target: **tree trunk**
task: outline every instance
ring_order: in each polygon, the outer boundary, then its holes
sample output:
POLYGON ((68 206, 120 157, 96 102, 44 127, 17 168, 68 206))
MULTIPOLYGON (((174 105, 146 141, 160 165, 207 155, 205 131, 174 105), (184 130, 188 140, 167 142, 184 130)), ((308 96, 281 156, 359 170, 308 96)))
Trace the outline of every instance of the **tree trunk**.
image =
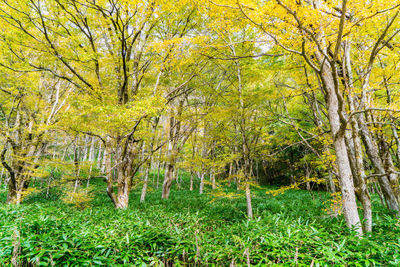
POLYGON ((331 193, 336 193, 336 186, 333 178, 333 174, 331 170, 328 170, 328 176, 329 188, 331 193))
POLYGON ((2 168, 2 171, 0 175, 0 187, 3 181, 4 180, 5 182, 5 180, 4 178, 3 180, 4 174, 4 168, 2 168))
MULTIPOLYGON (((108 136, 105 144, 104 155, 104 165, 106 174, 107 188, 107 193, 113 203, 115 208, 120 209, 127 209, 128 207, 130 188, 130 181, 131 177, 126 174, 129 173, 126 167, 129 163, 124 164, 120 163, 120 164, 117 168, 118 181, 117 185, 118 191, 116 196, 114 192, 112 161, 112 155, 111 151, 112 143, 108 136)), ((115 156, 119 160, 120 153, 119 151, 115 156)), ((115 149, 118 151, 118 147, 115 149)))
POLYGON ((91 140, 89 152, 88 160, 93 163, 95 158, 95 138, 93 137, 91 137, 91 140))
MULTIPOLYGON (((103 165, 104 165, 102 160, 104 156, 102 152, 102 146, 100 142, 98 149, 97 160, 97 166, 99 170, 102 170, 103 169, 103 165)), ((103 170, 102 172, 104 172, 103 170)))
POLYGON ((17 193, 18 189, 16 188, 16 184, 12 181, 10 180, 8 184, 8 191, 6 201, 7 204, 12 203, 18 204, 17 201, 17 193))
MULTIPOLYGON (((352 141, 353 146, 348 145, 349 159, 353 159, 353 165, 354 167, 353 174, 355 190, 356 195, 363 207, 363 215, 364 223, 363 228, 364 232, 372 232, 372 208, 370 196, 368 190, 363 159, 363 154, 361 140, 359 134, 359 127, 358 123, 354 117, 350 117, 351 129, 351 135, 348 139, 352 141)), ((352 87, 352 79, 349 79, 350 84, 346 83, 346 86, 349 92, 348 99, 349 108, 351 112, 355 112, 355 100, 353 96, 352 87)), ((350 70, 350 66, 346 69, 350 70)), ((348 71, 350 74, 352 72, 348 71)))
POLYGON ((245 192, 246 198, 247 214, 247 215, 249 219, 253 219, 253 215, 252 204, 251 196, 250 183, 248 182, 246 182, 245 192))
POLYGON ((395 139, 397 148, 396 149, 396 154, 397 164, 399 168, 400 166, 400 139, 398 133, 398 131, 396 125, 392 125, 392 129, 394 138, 395 139))
POLYGON ((398 180, 398 176, 395 172, 395 167, 393 162, 392 155, 389 148, 389 144, 388 144, 385 139, 383 135, 380 139, 381 147, 381 152, 384 163, 385 172, 388 174, 389 181, 393 190, 393 192, 397 198, 398 204, 400 201, 400 190, 398 180))
POLYGON ((216 182, 215 175, 212 169, 210 172, 210 177, 212 185, 212 189, 215 190, 216 188, 216 182))
POLYGON ((362 159, 361 141, 355 137, 354 138, 354 134, 346 137, 346 144, 348 148, 348 154, 352 171, 356 197, 361 203, 363 207, 363 214, 365 223, 363 224, 363 228, 364 232, 370 232, 372 229, 372 211, 371 202, 367 186, 365 182, 366 180, 362 159))
POLYGON ((190 174, 190 191, 193 191, 193 178, 194 174, 193 176, 193 171, 191 171, 190 174))
POLYGON ((164 181, 163 185, 162 196, 163 199, 168 199, 169 197, 171 187, 174 176, 174 165, 169 162, 166 165, 164 181))
POLYGON ((127 185, 125 185, 123 186, 118 188, 118 192, 117 199, 115 207, 118 209, 128 209, 129 197, 130 190, 129 190, 127 185))
POLYGON ((245 158, 244 161, 244 173, 243 171, 245 178, 245 191, 246 201, 247 211, 247 215, 249 219, 253 219, 252 201, 251 197, 251 193, 250 184, 252 180, 251 169, 250 164, 250 160, 247 158, 245 158))
POLYGON ((144 203, 143 202, 145 201, 148 185, 149 174, 150 166, 147 165, 146 168, 144 182, 141 194, 140 202, 144 203))
POLYGON ((371 134, 369 130, 366 125, 364 117, 361 115, 357 117, 357 121, 360 126, 360 130, 361 138, 364 144, 366 152, 374 167, 375 171, 377 175, 377 179, 379 183, 389 209, 399 214, 399 205, 396 197, 391 186, 381 159, 379 155, 378 147, 373 139, 371 134))
POLYGON ((167 159, 165 171, 164 178, 162 193, 162 198, 164 199, 168 199, 170 192, 171 186, 174 178, 175 160, 174 141, 174 137, 175 127, 173 127, 174 123, 174 119, 172 116, 170 119, 170 124, 169 139, 167 153, 167 159))
POLYGON ((322 69, 321 79, 327 95, 327 102, 328 116, 331 129, 331 133, 336 154, 336 162, 339 173, 339 179, 342 197, 343 211, 346 223, 349 228, 355 227, 356 231, 362 234, 362 229, 357 207, 351 169, 347 150, 345 142, 345 137, 344 133, 346 125, 343 125, 344 121, 342 112, 344 103, 338 87, 338 83, 333 76, 336 71, 332 65, 328 65, 323 59, 320 59, 323 65, 323 71, 322 69))
POLYGON ((202 194, 203 194, 204 188, 204 179, 205 175, 204 172, 200 171, 202 172, 199 172, 200 182, 199 189, 199 193, 202 194))

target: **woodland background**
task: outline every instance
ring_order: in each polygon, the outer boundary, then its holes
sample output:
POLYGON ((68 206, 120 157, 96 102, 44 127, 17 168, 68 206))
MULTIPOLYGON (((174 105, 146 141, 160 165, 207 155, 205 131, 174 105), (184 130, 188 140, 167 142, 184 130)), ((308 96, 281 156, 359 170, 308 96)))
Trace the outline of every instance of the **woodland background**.
POLYGON ((260 265, 316 266, 337 265, 366 266, 373 265, 396 266, 400 264, 400 190, 399 186, 400 164, 400 110, 399 63, 400 1, 251 0, 179 1, 155 0, 0 0, 0 198, 0 262, 16 266, 83 265, 198 265, 260 265))

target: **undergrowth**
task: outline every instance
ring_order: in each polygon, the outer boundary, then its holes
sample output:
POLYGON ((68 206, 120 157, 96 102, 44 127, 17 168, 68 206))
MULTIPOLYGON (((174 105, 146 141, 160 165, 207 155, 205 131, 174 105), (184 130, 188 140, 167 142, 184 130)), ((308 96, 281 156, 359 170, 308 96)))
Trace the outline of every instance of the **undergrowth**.
MULTIPOLYGON (((237 267, 248 264, 262 266, 269 265, 296 266, 331 266, 335 265, 352 266, 400 266, 400 223, 381 206, 375 209, 373 231, 371 235, 360 238, 346 228, 342 217, 333 218, 326 215, 324 203, 329 197, 325 192, 314 192, 313 197, 305 190, 290 191, 274 197, 265 194, 266 188, 257 189, 254 193, 253 203, 255 211, 255 219, 247 221, 245 199, 218 199, 213 201, 212 196, 208 194, 200 195, 195 191, 174 189, 169 200, 162 200, 160 190, 150 191, 144 204, 139 204, 140 190, 135 190, 131 196, 129 209, 125 210, 115 210, 105 192, 105 187, 102 181, 94 181, 92 189, 94 197, 90 207, 82 210, 61 201, 61 191, 54 188, 47 199, 45 192, 33 194, 20 206, 0 204, 0 262, 5 266, 10 264, 16 242, 20 242, 20 263, 26 266, 120 266, 124 265, 145 266, 149 265, 186 266, 227 266, 234 263, 237 267), (16 240, 15 230, 21 236, 16 240)), ((3 204, 6 193, 3 189, 0 195, 3 204)), ((378 200, 374 199, 375 205, 379 206, 378 200)))

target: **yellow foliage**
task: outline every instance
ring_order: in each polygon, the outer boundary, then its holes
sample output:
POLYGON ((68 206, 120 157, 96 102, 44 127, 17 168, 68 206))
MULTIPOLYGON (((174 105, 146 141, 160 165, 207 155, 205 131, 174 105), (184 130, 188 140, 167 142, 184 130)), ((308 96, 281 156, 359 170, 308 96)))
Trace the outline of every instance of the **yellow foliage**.
POLYGON ((342 214, 342 198, 341 193, 337 192, 331 194, 331 199, 323 203, 323 204, 328 207, 325 209, 324 210, 328 215, 337 217, 335 216, 342 214))
POLYGON ((74 191, 67 190, 66 189, 65 194, 62 198, 62 201, 65 203, 74 205, 77 208, 82 210, 90 207, 93 196, 89 189, 87 189, 79 188, 74 191))
POLYGON ((27 188, 27 189, 21 192, 19 192, 21 195, 21 202, 26 198, 31 195, 35 193, 37 193, 40 191, 36 188, 34 188, 30 187, 32 188, 27 188))
POLYGON ((295 189, 299 189, 299 185, 296 183, 294 183, 288 186, 285 186, 281 187, 278 189, 274 190, 270 190, 265 193, 267 194, 271 194, 269 195, 276 196, 282 194, 289 190, 295 189))

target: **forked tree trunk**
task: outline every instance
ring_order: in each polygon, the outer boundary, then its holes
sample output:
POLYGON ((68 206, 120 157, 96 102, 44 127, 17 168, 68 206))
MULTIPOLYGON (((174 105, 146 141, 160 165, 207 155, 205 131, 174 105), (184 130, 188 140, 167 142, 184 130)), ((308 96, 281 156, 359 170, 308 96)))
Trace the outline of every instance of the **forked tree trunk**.
POLYGON ((128 208, 129 200, 129 196, 130 190, 127 184, 122 186, 119 186, 118 190, 117 199, 115 207, 118 209, 126 209, 128 208))
POLYGON ((129 201, 129 194, 131 189, 132 170, 132 160, 134 157, 132 149, 128 144, 127 149, 127 155, 122 155, 121 147, 118 147, 118 141, 115 147, 117 153, 114 153, 114 156, 119 165, 117 164, 116 170, 117 176, 117 194, 114 193, 114 185, 112 175, 113 171, 112 166, 112 160, 113 156, 111 148, 113 144, 108 136, 105 145, 104 158, 105 164, 107 187, 107 193, 114 205, 118 209, 127 209, 129 201), (127 160, 123 162, 123 160, 125 156, 127 160))
MULTIPOLYGON (((168 136, 168 146, 167 153, 166 157, 167 157, 165 173, 163 185, 162 196, 163 199, 168 199, 170 192, 172 183, 175 178, 176 164, 176 156, 179 152, 178 143, 180 138, 181 122, 172 116, 170 118, 170 126, 168 136)), ((180 100, 178 108, 177 116, 181 116, 182 112, 184 100, 180 100)))

